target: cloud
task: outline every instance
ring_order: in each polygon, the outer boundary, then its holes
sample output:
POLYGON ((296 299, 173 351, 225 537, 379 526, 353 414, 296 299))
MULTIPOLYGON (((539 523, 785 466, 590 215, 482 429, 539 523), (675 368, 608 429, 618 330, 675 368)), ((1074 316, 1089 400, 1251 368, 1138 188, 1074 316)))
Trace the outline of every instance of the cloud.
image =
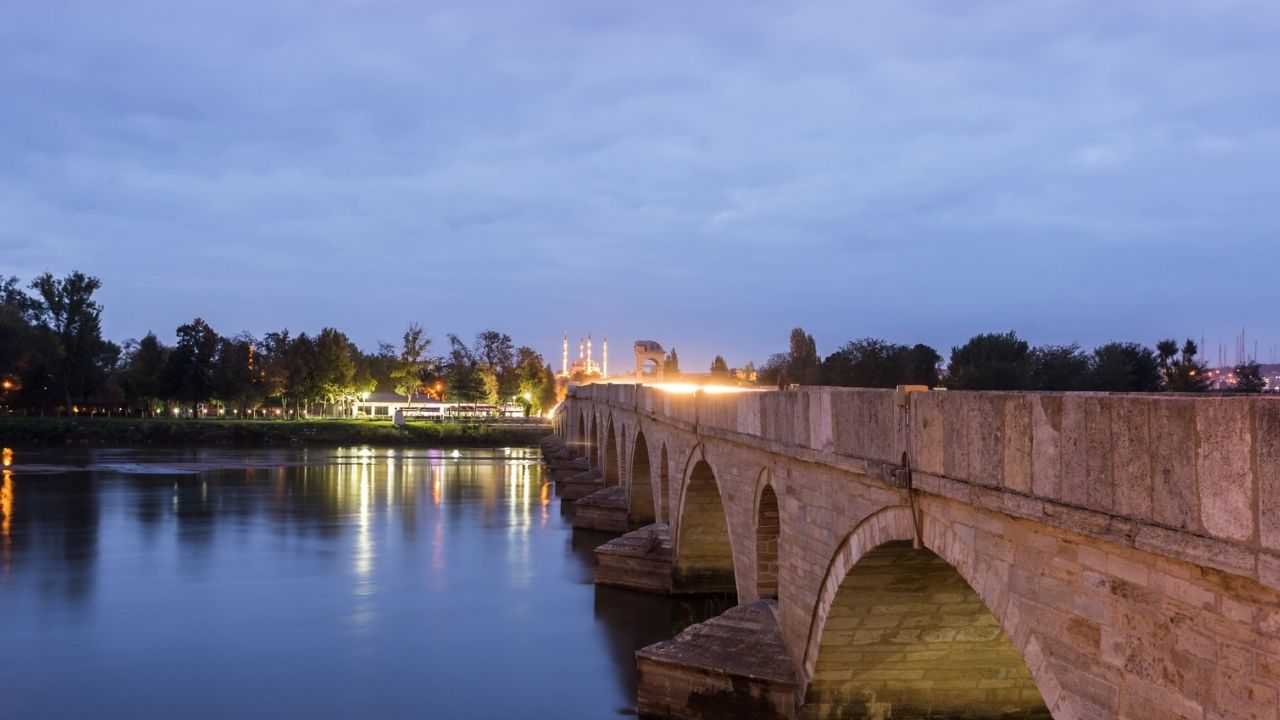
POLYGON ((1280 9, 1268 2, 1005 3, 801 4, 705 2, 686 6, 581 2, 354 2, 168 3, 129 0, 104 13, 89 3, 25 3, 11 9, 0 33, 0 85, 8 110, 0 119, 0 272, 22 274, 76 267, 103 276, 109 332, 127 338, 216 311, 227 330, 341 324, 363 344, 397 336, 408 319, 463 333, 500 326, 551 356, 566 325, 677 344, 692 363, 720 352, 759 360, 782 344, 791 325, 809 325, 828 346, 872 332, 947 346, 993 326, 1030 327, 1103 287, 1122 288, 1112 306, 1062 319, 1053 340, 1103 341, 1125 328, 1151 326, 1151 333, 1233 332, 1243 319, 1262 336, 1280 329, 1259 310, 1267 281, 1258 265, 1206 269, 1197 247, 1240 257, 1276 243, 1274 166, 1279 159, 1280 90, 1259 70, 1279 64, 1280 9), (1158 272, 1142 263, 1163 249, 1158 272))

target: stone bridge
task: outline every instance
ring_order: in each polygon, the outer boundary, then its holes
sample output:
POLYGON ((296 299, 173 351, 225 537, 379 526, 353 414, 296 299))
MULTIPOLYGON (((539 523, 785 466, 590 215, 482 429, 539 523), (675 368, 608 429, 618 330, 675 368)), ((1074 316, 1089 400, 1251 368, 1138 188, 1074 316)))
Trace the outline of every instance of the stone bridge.
MULTIPOLYGON (((1004 393, 806 388, 785 391, 681 394, 643 386, 599 384, 574 388, 556 415, 556 431, 598 471, 599 481, 622 499, 629 527, 649 526, 618 539, 633 560, 658 562, 664 581, 649 589, 676 592, 736 591, 738 608, 639 654, 641 714, 680 717, 917 717, 1277 719, 1280 707, 1280 398, 1004 393)), ((605 547, 597 551, 598 564, 612 562, 605 547)))

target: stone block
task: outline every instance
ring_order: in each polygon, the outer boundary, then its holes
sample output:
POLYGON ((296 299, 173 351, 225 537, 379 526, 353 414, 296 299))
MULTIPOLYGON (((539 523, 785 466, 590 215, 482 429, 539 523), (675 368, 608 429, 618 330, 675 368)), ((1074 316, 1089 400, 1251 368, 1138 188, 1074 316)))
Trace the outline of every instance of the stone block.
POLYGON ((1115 488, 1112 476, 1111 406, 1117 403, 1117 398, 1091 396, 1084 398, 1085 464, 1088 507, 1101 512, 1116 513, 1115 488))
POLYGON ((945 419, 941 404, 944 393, 914 393, 911 397, 911 415, 913 440, 915 457, 911 459, 913 468, 937 475, 943 474, 943 431, 945 419))
POLYGON ((1157 524, 1195 532, 1200 531, 1198 494, 1195 471, 1196 425, 1194 400, 1187 398, 1161 398, 1151 402, 1151 431, 1152 517, 1157 524))
POLYGON ((1259 497, 1258 511, 1260 540, 1263 547, 1280 551, 1280 401, 1269 399, 1255 400, 1257 458, 1259 497))
POLYGON ((1124 516, 1144 521, 1150 521, 1152 516, 1152 487, 1150 433, 1150 412, 1151 400, 1137 397, 1125 397, 1112 400, 1109 421, 1111 430, 1112 476, 1116 512, 1124 516))
POLYGON ((1253 439, 1251 429, 1251 401, 1244 398, 1213 398, 1198 401, 1196 407, 1197 454, 1196 467, 1199 480, 1199 502, 1203 527, 1213 537, 1236 541, 1248 541, 1254 537, 1256 518, 1253 463, 1253 439))
POLYGON ((1079 395, 1070 394, 1062 397, 1061 432, 1059 436, 1060 486, 1058 498, 1064 502, 1082 507, 1088 506, 1089 499, 1086 463, 1086 421, 1085 398, 1079 395))
POLYGON ((1003 483, 1005 488, 1018 493, 1027 494, 1032 493, 1032 425, 1031 412, 1033 397, 1024 395, 1014 395, 1007 398, 1004 405, 1003 440, 1003 483))
POLYGON ((1062 422, 1062 396, 1055 395, 1030 396, 1032 449, 1031 467, 1032 477, 1032 491, 1036 496, 1048 499, 1060 499, 1061 472, 1060 441, 1062 422))

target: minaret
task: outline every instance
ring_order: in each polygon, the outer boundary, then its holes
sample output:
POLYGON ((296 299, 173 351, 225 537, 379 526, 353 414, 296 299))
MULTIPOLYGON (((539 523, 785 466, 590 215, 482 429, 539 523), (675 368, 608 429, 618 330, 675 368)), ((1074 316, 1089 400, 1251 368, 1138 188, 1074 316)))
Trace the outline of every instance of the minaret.
POLYGON ((580 337, 579 350, 579 360, 585 368, 585 340, 580 337))
POLYGON ((594 366, 592 344, 592 338, 590 334, 588 334, 586 343, 587 355, 586 371, 589 375, 592 371, 594 366))
POLYGON ((563 337, 562 344, 562 375, 568 375, 568 363, 567 359, 569 350, 569 343, 566 330, 563 337))
POLYGON ((603 337, 602 350, 602 378, 608 378, 608 347, 607 336, 603 337))

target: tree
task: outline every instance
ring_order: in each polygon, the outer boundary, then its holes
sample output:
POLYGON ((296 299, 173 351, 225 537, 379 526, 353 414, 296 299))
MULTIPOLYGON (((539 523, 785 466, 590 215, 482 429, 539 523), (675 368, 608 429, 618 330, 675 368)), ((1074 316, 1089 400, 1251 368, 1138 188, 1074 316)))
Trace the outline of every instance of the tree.
POLYGON ((477 333, 473 355, 480 367, 485 368, 493 374, 492 402, 500 402, 504 403, 512 401, 519 392, 519 379, 515 373, 517 359, 512 340, 508 335, 490 330, 477 333))
POLYGON ((545 371, 549 368, 540 354, 525 345, 517 350, 517 360, 514 373, 517 379, 517 400, 526 410, 528 415, 539 415, 553 406, 556 402, 554 373, 549 376, 545 371), (550 392, 548 393, 547 383, 550 382, 550 392))
POLYGON ((1159 359, 1152 350, 1137 343, 1127 342, 1113 342, 1097 347, 1093 353, 1088 384, 1089 389, 1108 392, 1156 392, 1161 389, 1162 377, 1159 359))
POLYGON ((1036 347, 1031 352, 1031 389, 1043 391, 1074 391, 1088 389, 1090 377, 1090 357, 1082 351, 1077 343, 1059 346, 1048 345, 1036 347))
POLYGON ((663 363, 663 368, 664 376, 669 377, 678 376, 680 372, 678 355, 674 346, 673 346, 663 363))
POLYGON ((1168 338, 1157 343, 1157 351, 1164 382, 1164 390, 1172 392, 1203 392, 1208 390, 1210 383, 1205 364, 1197 360, 1198 348, 1195 342, 1190 339, 1186 340, 1179 356, 1177 342, 1168 338))
POLYGON ((963 390, 1025 390, 1031 386, 1031 357, 1028 343, 1011 331, 1007 333, 987 333, 974 336, 965 345, 952 348, 947 385, 951 388, 963 390))
POLYGON ((771 386, 780 385, 789 382, 786 378, 786 370, 789 359, 788 353, 775 353, 769 357, 757 372, 757 381, 758 385, 771 386))
POLYGON ((166 378, 167 395, 191 405, 210 399, 215 393, 214 365, 221 339, 205 321, 197 317, 190 323, 177 327, 177 342, 169 356, 165 374, 166 378))
POLYGON ((315 379, 320 397, 329 408, 338 403, 346 404, 355 394, 355 382, 356 364, 354 354, 354 347, 346 335, 331 327, 325 327, 317 336, 315 342, 315 379))
POLYGON ((449 334, 450 351, 445 361, 445 380, 446 392, 452 401, 464 403, 482 403, 488 398, 490 390, 485 378, 480 371, 480 363, 474 354, 457 335, 449 334))
POLYGON ((414 395, 422 385, 422 375, 424 359, 431 342, 417 322, 409 324, 403 336, 402 346, 399 358, 400 363, 393 374, 396 392, 406 395, 409 405, 412 406, 414 395))
POLYGON ((1255 359, 1236 366, 1234 370, 1235 380, 1234 391, 1244 393, 1262 393, 1266 388, 1266 382, 1262 374, 1260 365, 1255 359))
POLYGON ((148 333, 141 341, 127 343, 120 383, 126 402, 130 407, 138 407, 149 415, 154 414, 161 406, 166 397, 165 376, 170 350, 164 346, 154 333, 148 333))
POLYGON ((710 367, 710 374, 713 378, 722 379, 727 379, 731 373, 728 365, 724 358, 720 355, 716 355, 710 367))
POLYGON ((99 279, 74 270, 60 281, 47 272, 35 278, 30 287, 38 292, 34 316, 52 335, 56 358, 51 364, 55 382, 61 387, 68 412, 73 407, 73 398, 83 401, 105 380, 105 355, 109 350, 101 335, 100 322, 102 307, 93 300, 93 293, 101 287, 99 279))
POLYGON ((802 328, 798 327, 792 330, 790 336, 790 349, 788 355, 787 373, 791 382, 803 385, 816 385, 820 383, 821 360, 817 352, 815 342, 812 336, 805 333, 802 328))

